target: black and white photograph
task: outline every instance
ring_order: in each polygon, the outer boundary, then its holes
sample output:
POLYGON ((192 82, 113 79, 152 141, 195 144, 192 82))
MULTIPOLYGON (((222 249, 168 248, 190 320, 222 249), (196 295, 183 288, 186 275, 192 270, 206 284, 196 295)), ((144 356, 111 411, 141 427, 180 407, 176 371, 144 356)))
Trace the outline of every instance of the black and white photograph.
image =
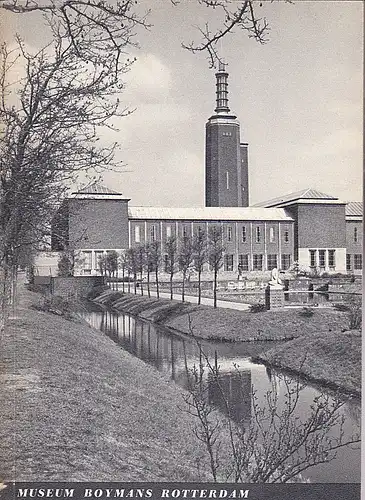
POLYGON ((363 210, 363 34, 364 5, 362 1, 267 0, 0 0, 0 500, 42 498, 105 499, 134 498, 289 500, 361 500, 361 397, 363 210))

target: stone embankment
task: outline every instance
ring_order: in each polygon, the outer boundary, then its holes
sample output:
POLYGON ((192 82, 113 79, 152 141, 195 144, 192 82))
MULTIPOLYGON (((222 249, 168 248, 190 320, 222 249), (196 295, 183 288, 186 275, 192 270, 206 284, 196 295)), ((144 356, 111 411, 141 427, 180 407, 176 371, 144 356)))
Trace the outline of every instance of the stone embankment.
POLYGON ((346 331, 348 324, 347 313, 327 308, 316 308, 311 316, 303 309, 286 309, 278 311, 265 311, 256 313, 192 304, 118 292, 107 290, 96 298, 95 302, 103 306, 131 314, 181 333, 194 336, 199 339, 230 342, 257 341, 283 341, 266 350, 255 359, 268 365, 296 373, 312 381, 359 396, 361 384, 361 336, 359 331, 346 331))

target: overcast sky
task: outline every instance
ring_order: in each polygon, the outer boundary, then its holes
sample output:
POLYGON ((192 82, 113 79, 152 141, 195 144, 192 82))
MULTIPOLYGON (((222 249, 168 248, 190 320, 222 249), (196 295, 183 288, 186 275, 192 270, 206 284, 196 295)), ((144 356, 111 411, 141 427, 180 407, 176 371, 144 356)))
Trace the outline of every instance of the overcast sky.
MULTIPOLYGON (((260 10, 271 26, 269 43, 261 45, 239 32, 225 39, 222 49, 229 70, 229 105, 241 122, 241 142, 249 142, 249 179, 251 204, 309 186, 345 200, 360 200, 362 195, 362 119, 363 7, 361 1, 300 1, 294 4, 265 2, 260 10)), ((173 7, 169 0, 140 0, 140 9, 151 8, 150 22, 154 25, 150 31, 141 31, 137 37, 142 47, 136 53, 138 60, 126 78, 127 87, 120 99, 136 111, 130 116, 117 122, 120 131, 110 139, 117 139, 121 147, 121 157, 126 164, 126 172, 117 174, 111 172, 104 175, 104 184, 131 198, 131 205, 188 206, 202 206, 204 202, 204 153, 205 123, 215 108, 215 77, 204 54, 194 55, 181 49, 181 42, 199 38, 193 25, 202 24, 215 13, 206 8, 198 7, 195 0, 183 0, 179 6, 173 7)), ((40 28, 18 17, 17 26, 31 45, 39 43, 40 28)))

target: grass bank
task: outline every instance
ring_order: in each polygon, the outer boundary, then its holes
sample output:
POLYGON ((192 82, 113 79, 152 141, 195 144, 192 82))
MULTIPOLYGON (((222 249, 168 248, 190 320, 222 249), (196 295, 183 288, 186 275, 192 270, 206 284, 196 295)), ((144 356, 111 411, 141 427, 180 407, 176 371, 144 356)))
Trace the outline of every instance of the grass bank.
POLYGON ((96 302, 121 310, 189 335, 192 327, 195 336, 201 339, 227 341, 285 341, 264 350, 253 358, 259 362, 295 373, 309 380, 334 389, 339 389, 359 396, 361 389, 361 336, 359 331, 345 331, 349 321, 346 313, 331 309, 314 309, 313 316, 303 315, 303 309, 286 309, 278 311, 268 311, 257 313, 205 306, 160 299, 117 293, 108 291, 97 297, 96 302))
POLYGON ((39 301, 39 295, 21 289, 20 305, 1 339, 0 362, 0 440, 0 479, 24 481, 111 481, 197 481, 204 479, 205 463, 201 457, 203 453, 192 434, 192 417, 181 411, 183 391, 151 367, 119 348, 112 340, 81 322, 69 321, 61 317, 32 309, 31 305, 39 301), (196 464, 200 460, 200 474, 196 464))
POLYGON ((150 298, 143 296, 109 291, 101 294, 96 300, 100 304, 133 314, 189 335, 192 327, 194 336, 202 339, 224 341, 265 341, 288 340, 316 333, 340 332, 347 327, 347 318, 345 313, 330 309, 319 308, 314 310, 313 317, 302 316, 302 309, 287 309, 276 311, 267 311, 256 313, 225 308, 214 308, 210 306, 199 305, 164 299, 150 298))
POLYGON ((317 333, 297 339, 275 347, 257 356, 255 360, 275 367, 284 369, 303 376, 309 380, 322 384, 334 389, 340 389, 346 392, 354 394, 359 397, 361 392, 361 339, 360 332, 349 331, 344 333, 317 333))

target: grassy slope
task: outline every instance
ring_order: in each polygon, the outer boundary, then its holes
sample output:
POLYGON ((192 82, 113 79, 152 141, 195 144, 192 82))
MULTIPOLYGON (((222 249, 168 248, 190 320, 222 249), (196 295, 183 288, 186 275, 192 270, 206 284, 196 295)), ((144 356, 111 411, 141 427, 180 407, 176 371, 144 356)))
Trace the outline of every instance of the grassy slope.
POLYGON ((361 337, 359 332, 334 333, 330 332, 326 334, 313 334, 304 338, 299 338, 276 347, 261 354, 258 359, 272 365, 289 369, 295 372, 299 372, 309 378, 336 387, 340 387, 345 390, 360 395, 361 379, 361 337))
POLYGON ((329 309, 316 309, 312 317, 302 317, 299 309, 289 309, 281 311, 268 311, 261 313, 252 313, 221 308, 215 309, 208 306, 201 306, 162 299, 158 301, 154 298, 129 295, 119 295, 118 301, 110 300, 112 296, 109 291, 99 298, 102 303, 106 297, 117 308, 159 323, 184 333, 190 333, 189 318, 195 335, 205 339, 213 339, 235 341, 291 339, 289 341, 276 346, 261 353, 257 360, 299 373, 314 381, 359 394, 361 385, 361 338, 359 332, 340 333, 348 324, 345 313, 329 309))
POLYGON ((145 480, 153 481, 180 480, 199 480, 195 460, 201 453, 190 431, 191 417, 177 409, 182 406, 182 391, 150 367, 119 348, 110 339, 82 323, 75 323, 56 316, 32 310, 27 307, 36 295, 23 291, 22 304, 18 311, 18 318, 11 320, 11 326, 1 340, 0 376, 2 389, 0 395, 0 440, 0 478, 23 480, 109 480, 122 481, 145 480))
POLYGON ((257 313, 221 308, 215 309, 209 306, 197 305, 164 299, 160 299, 129 295, 118 294, 115 300, 111 300, 113 293, 109 291, 99 297, 98 301, 103 303, 107 302, 117 309, 123 310, 188 334, 190 333, 189 320, 195 334, 199 338, 232 341, 269 340, 281 340, 290 339, 318 332, 340 331, 346 327, 346 314, 330 309, 316 309, 314 314, 311 318, 301 317, 299 309, 287 309, 280 311, 268 311, 257 313))

